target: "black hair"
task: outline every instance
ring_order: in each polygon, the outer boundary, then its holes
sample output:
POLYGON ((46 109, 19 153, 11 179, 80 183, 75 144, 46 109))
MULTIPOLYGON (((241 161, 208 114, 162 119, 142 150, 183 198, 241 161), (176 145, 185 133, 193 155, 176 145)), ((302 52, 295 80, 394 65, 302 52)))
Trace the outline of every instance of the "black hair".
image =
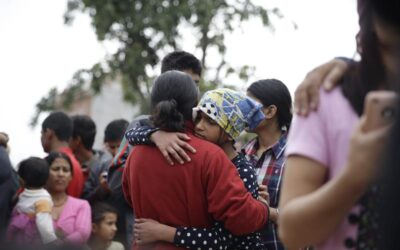
POLYGON ((80 137, 82 143, 84 147, 88 150, 92 150, 93 145, 94 143, 96 132, 96 125, 92 119, 89 116, 85 115, 76 115, 71 117, 71 118, 73 122, 73 129, 72 138, 76 139, 74 138, 80 137))
POLYGON ((287 87, 284 83, 279 80, 275 79, 265 79, 254 82, 250 85, 247 90, 251 95, 260 100, 264 107, 267 107, 274 104, 277 108, 277 113, 278 123, 281 128, 285 126, 288 131, 292 120, 292 99, 289 91, 287 87))
POLYGON ((388 146, 388 148, 383 155, 384 156, 382 160, 384 167, 379 169, 384 173, 380 176, 379 183, 380 191, 373 201, 376 206, 377 211, 373 211, 377 214, 379 234, 379 248, 376 249, 400 249, 400 238, 397 236, 400 231, 400 218, 399 214, 400 208, 400 201, 398 198, 399 194, 400 160, 400 149, 399 145, 400 135, 400 119, 397 115, 397 119, 391 131, 388 146))
POLYGON ((24 160, 20 162, 18 170, 18 174, 24 182, 24 186, 27 188, 39 188, 43 187, 46 183, 49 175, 49 164, 43 159, 36 157, 28 157, 30 158, 24 160))
POLYGON ((161 129, 174 132, 180 131, 184 131, 184 121, 192 119, 192 109, 196 104, 198 100, 198 90, 194 82, 190 76, 179 71, 167 71, 155 79, 151 94, 152 120, 155 126, 161 129))
POLYGON ((187 52, 183 51, 174 51, 165 56, 162 61, 161 72, 162 73, 172 70, 180 70, 178 71, 190 70, 194 73, 199 75, 200 76, 202 72, 202 66, 200 61, 193 55, 187 52))
POLYGON ((395 1, 363 0, 358 0, 359 23, 360 29, 356 37, 357 43, 357 50, 361 57, 360 62, 351 65, 350 70, 348 70, 343 79, 342 89, 344 95, 349 101, 353 108, 360 117, 364 110, 364 101, 366 94, 370 91, 378 89, 380 84, 385 84, 389 87, 385 74, 385 70, 380 51, 378 38, 373 24, 374 16, 389 23, 399 30, 400 26, 399 17, 399 3, 395 1))
POLYGON ((49 166, 50 167, 53 162, 58 158, 62 158, 66 160, 70 166, 71 175, 73 175, 73 168, 72 163, 70 159, 66 154, 61 152, 53 151, 54 152, 50 152, 45 158, 49 166))
POLYGON ((111 121, 107 126, 106 126, 104 134, 104 142, 107 142, 118 141, 122 140, 125 132, 129 124, 129 123, 127 120, 123 119, 119 119, 111 121))
POLYGON ((66 141, 68 142, 71 137, 73 127, 71 118, 66 114, 63 112, 56 111, 58 112, 53 112, 43 121, 42 126, 42 131, 49 129, 53 130, 55 134, 60 141, 66 141))
POLYGON ((104 218, 104 214, 107 213, 113 213, 117 215, 118 215, 118 211, 112 206, 106 203, 102 202, 98 202, 92 205, 92 223, 100 223, 104 218))

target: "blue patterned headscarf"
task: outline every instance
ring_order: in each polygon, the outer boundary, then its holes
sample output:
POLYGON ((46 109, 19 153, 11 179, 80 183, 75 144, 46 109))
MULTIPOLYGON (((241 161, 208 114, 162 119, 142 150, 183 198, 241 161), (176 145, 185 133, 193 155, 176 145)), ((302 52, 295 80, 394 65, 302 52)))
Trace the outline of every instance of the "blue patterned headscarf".
POLYGON ((195 120, 199 111, 203 112, 216 122, 222 129, 234 139, 235 139, 247 128, 250 130, 254 130, 265 117, 262 111, 262 105, 256 102, 243 94, 233 90, 224 88, 208 91, 203 96, 196 107, 193 110, 193 119, 195 120))

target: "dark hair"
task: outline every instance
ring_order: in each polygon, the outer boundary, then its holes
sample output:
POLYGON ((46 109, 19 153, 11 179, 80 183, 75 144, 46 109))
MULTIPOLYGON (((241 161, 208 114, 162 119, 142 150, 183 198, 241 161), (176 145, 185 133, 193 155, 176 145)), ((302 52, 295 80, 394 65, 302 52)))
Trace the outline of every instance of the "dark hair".
POLYGON ((43 121, 42 126, 42 131, 49 129, 53 130, 55 134, 60 141, 67 141, 71 138, 72 132, 73 127, 71 118, 66 114, 63 112, 53 112, 43 121))
POLYGON ((70 159, 65 153, 53 151, 54 152, 50 152, 45 158, 49 166, 50 167, 53 162, 58 158, 62 158, 66 160, 70 166, 71 174, 72 176, 73 174, 73 168, 72 163, 70 159))
POLYGON ((39 188, 43 187, 46 183, 49 175, 49 164, 43 159, 36 157, 28 157, 30 158, 24 160, 20 162, 18 170, 18 175, 23 179, 25 187, 28 188, 39 188))
POLYGON ((104 134, 104 142, 118 141, 122 140, 127 127, 128 127, 129 123, 127 120, 123 119, 118 119, 112 121, 106 126, 104 134))
POLYGON ((104 214, 107 213, 113 213, 118 215, 118 211, 112 206, 106 203, 102 202, 98 202, 92 205, 92 223, 100 223, 104 218, 104 214))
POLYGON ((189 70, 193 71, 193 73, 197 74, 200 76, 202 72, 202 68, 201 63, 195 56, 187 52, 183 51, 174 51, 165 56, 162 61, 161 72, 163 73, 167 71, 174 70, 184 71, 185 70, 189 70))
POLYGON ((248 87, 247 91, 256 98, 262 102, 263 106, 267 107, 274 104, 277 108, 277 116, 279 125, 281 128, 285 126, 289 130, 292 118, 292 101, 290 93, 288 89, 284 83, 279 80, 275 79, 266 79, 264 80, 260 80, 253 83, 248 87))
POLYGON ((72 138, 76 139, 74 138, 80 137, 82 143, 84 147, 88 150, 92 150, 93 145, 94 143, 96 132, 96 125, 92 119, 89 116, 85 115, 76 115, 71 117, 71 118, 73 122, 73 129, 72 138))
POLYGON ((190 76, 184 73, 177 71, 167 71, 156 78, 151 94, 151 105, 153 113, 152 120, 155 126, 168 131, 184 131, 184 124, 185 120, 192 120, 192 109, 196 104, 198 100, 198 89, 190 76))
POLYGON ((383 83, 388 84, 386 80, 385 70, 379 48, 379 43, 374 26, 374 13, 379 18, 394 25, 399 29, 399 4, 395 1, 362 0, 358 0, 359 23, 360 29, 356 37, 358 53, 360 54, 362 60, 358 63, 352 64, 350 68, 344 77, 342 87, 344 96, 347 98, 358 115, 362 115, 364 108, 364 100, 366 95, 369 91, 378 89, 379 85, 383 83))
POLYGON ((398 198, 399 194, 400 162, 400 149, 399 145, 400 135, 400 117, 397 115, 397 119, 391 131, 388 145, 388 149, 383 155, 383 161, 384 165, 382 169, 383 174, 380 176, 379 187, 381 188, 380 195, 373 197, 377 210, 372 212, 377 212, 379 235, 379 249, 400 249, 400 239, 398 236, 398 232, 400 232, 400 218, 399 214, 400 208, 400 201, 398 198))

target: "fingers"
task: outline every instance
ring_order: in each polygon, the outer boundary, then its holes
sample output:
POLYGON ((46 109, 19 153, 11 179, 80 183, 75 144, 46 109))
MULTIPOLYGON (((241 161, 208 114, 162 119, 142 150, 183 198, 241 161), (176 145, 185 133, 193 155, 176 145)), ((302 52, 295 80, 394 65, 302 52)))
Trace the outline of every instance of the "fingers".
POLYGON ((135 223, 143 223, 150 220, 151 219, 141 218, 136 218, 135 221, 135 223))
POLYGON ((332 70, 336 64, 336 60, 332 60, 316 68, 308 73, 303 81, 295 91, 295 112, 299 115, 303 116, 307 116, 311 109, 315 110, 317 108, 319 101, 319 89, 326 77, 332 70))
POLYGON ((183 164, 184 162, 183 160, 177 152, 174 146, 172 146, 174 145, 170 146, 167 148, 168 154, 172 156, 172 158, 174 158, 178 163, 183 164))
POLYGON ((196 149, 194 148, 189 144, 185 142, 181 141, 179 141, 178 144, 180 147, 184 149, 193 153, 196 153, 196 149))
MULTIPOLYGON (((319 90, 320 86, 315 84, 311 86, 308 91, 309 99, 309 110, 317 110, 319 102, 319 90)), ((307 113, 308 115, 308 112, 307 113)))
POLYGON ((174 165, 174 163, 169 155, 169 152, 168 151, 163 149, 162 151, 161 149, 161 152, 163 156, 167 161, 170 165, 174 165))
POLYGON ((307 84, 303 82, 296 90, 295 93, 295 113, 297 113, 299 115, 303 115, 307 109, 308 104, 308 100, 307 87, 304 85, 302 84, 307 84))
POLYGON ((187 134, 183 133, 176 133, 177 137, 182 140, 187 141, 191 140, 190 139, 190 138, 187 134))
POLYGON ((344 75, 347 70, 348 66, 347 63, 342 60, 336 59, 332 61, 333 64, 333 68, 330 70, 325 78, 323 83, 324 89, 328 90, 328 91, 333 89, 336 85, 337 86, 340 80, 344 75))
POLYGON ((265 185, 260 184, 259 187, 259 191, 267 191, 268 189, 269 188, 265 185))
MULTIPOLYGON (((190 158, 182 147, 181 145, 177 144, 173 144, 172 146, 177 153, 177 154, 188 162, 192 160, 190 158)), ((183 164, 183 162, 179 162, 182 164, 183 164)), ((186 144, 188 143, 183 143, 186 144)))

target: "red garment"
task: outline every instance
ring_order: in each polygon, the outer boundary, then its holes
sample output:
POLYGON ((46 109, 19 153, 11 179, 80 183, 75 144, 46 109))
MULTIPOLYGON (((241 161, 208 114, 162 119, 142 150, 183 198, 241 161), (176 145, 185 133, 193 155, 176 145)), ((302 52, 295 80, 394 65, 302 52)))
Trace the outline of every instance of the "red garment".
MULTIPOLYGON (((247 234, 261 229, 268 219, 268 209, 265 205, 254 199, 244 186, 243 182, 240 178, 236 169, 232 163, 218 146, 195 137, 191 132, 187 134, 192 138, 189 142, 198 152, 190 155, 192 161, 183 165, 170 166, 156 147, 144 146, 135 146, 129 156, 124 170, 122 183, 124 194, 129 204, 133 205, 136 218, 149 218, 171 226, 206 227, 211 227, 214 220, 222 221, 226 229, 237 235, 247 234)), ((134 249, 180 249, 172 244, 166 243, 158 243, 145 247, 133 246, 134 249)))
POLYGON ((80 198, 83 190, 84 184, 84 178, 80 164, 69 147, 63 147, 59 149, 59 151, 66 154, 70 159, 72 163, 72 167, 73 173, 72 179, 68 186, 67 190, 67 194, 74 197, 79 198, 80 198))

